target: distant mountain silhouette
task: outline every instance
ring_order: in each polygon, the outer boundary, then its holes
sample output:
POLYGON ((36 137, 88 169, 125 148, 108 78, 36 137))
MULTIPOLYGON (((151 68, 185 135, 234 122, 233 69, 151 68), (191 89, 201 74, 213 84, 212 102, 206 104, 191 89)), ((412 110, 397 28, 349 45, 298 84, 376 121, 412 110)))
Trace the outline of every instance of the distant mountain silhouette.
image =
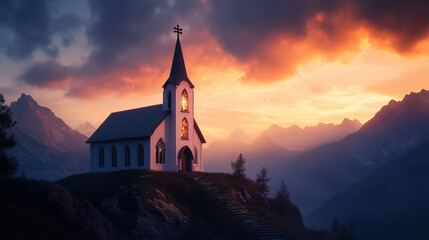
POLYGON ((76 130, 81 133, 88 137, 92 135, 95 131, 96 129, 92 124, 87 121, 84 122, 86 123, 83 123, 77 126, 75 130, 76 130))
POLYGON ((17 172, 18 175, 25 171, 26 177, 34 179, 54 180, 76 173, 84 172, 88 171, 89 148, 85 144, 87 137, 75 130, 73 130, 59 118, 48 108, 40 106, 37 103, 30 95, 22 94, 20 98, 15 102, 11 102, 11 108, 14 120, 18 122, 15 127, 10 130, 14 134, 18 144, 10 151, 16 155, 19 165, 17 172))
POLYGON ((291 150, 302 150, 316 147, 326 143, 335 142, 354 132, 358 131, 362 125, 358 120, 350 120, 345 118, 342 123, 337 125, 330 123, 329 124, 321 123, 315 126, 308 126, 304 128, 294 125, 287 128, 283 128, 277 125, 273 125, 261 134, 271 139, 277 144, 291 150))
POLYGON ((277 166, 283 162, 285 158, 292 158, 301 152, 297 151, 291 151, 281 146, 277 145, 274 141, 267 137, 262 135, 252 142, 253 143, 247 144, 242 142, 232 141, 214 141, 208 148, 204 149, 204 169, 208 172, 231 172, 231 161, 235 161, 240 153, 242 153, 246 159, 247 174, 249 178, 255 178, 257 172, 259 172, 263 165, 270 170, 273 166, 277 166))
MULTIPOLYGON (((254 179, 263 166, 269 170, 269 174, 272 179, 269 183, 272 189, 271 194, 274 194, 276 189, 278 188, 282 179, 284 178, 282 173, 275 170, 300 154, 307 148, 341 139, 349 133, 357 131, 361 126, 360 122, 356 120, 352 121, 348 119, 344 119, 342 123, 338 125, 320 123, 315 126, 301 128, 295 125, 285 128, 274 125, 262 133, 259 137, 249 144, 244 143, 248 139, 238 139, 234 136, 230 136, 228 141, 214 141, 208 148, 204 149, 204 170, 210 172, 231 172, 231 167, 230 162, 235 160, 241 152, 247 160, 246 164, 248 177, 254 179), (285 146, 288 146, 294 150, 290 150, 285 146), (296 145, 294 139, 297 139, 296 145)), ((244 131, 237 129, 230 134, 237 134, 241 136, 245 136, 244 131)))
POLYGON ((335 217, 338 217, 341 222, 348 222, 354 219, 358 239, 372 240, 383 239, 397 240, 404 239, 429 239, 429 229, 427 225, 429 213, 429 139, 407 154, 390 162, 372 173, 363 180, 333 197, 308 216, 306 221, 307 225, 319 228, 330 228, 330 224, 335 217))
POLYGON ((365 177, 371 172, 418 145, 429 138, 429 91, 423 90, 419 93, 413 93, 406 95, 402 101, 391 101, 378 112, 371 120, 364 124, 360 130, 335 143, 328 144, 309 150, 293 160, 285 161, 283 165, 273 169, 272 174, 284 176, 291 192, 292 199, 305 215, 319 206, 329 198, 365 177))

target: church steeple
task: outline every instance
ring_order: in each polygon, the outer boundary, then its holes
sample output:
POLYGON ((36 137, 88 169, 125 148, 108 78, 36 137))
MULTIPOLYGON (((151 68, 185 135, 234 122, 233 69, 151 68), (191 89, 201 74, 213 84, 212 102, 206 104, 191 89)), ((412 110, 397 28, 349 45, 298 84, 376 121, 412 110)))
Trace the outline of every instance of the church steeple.
POLYGON ((177 38, 173 60, 170 75, 169 77, 163 86, 164 89, 169 83, 170 83, 174 85, 179 85, 181 81, 186 81, 190 84, 191 88, 194 88, 194 86, 188 78, 186 70, 182 51, 179 36, 179 34, 182 34, 182 29, 180 29, 178 24, 174 29, 177 34, 177 38))

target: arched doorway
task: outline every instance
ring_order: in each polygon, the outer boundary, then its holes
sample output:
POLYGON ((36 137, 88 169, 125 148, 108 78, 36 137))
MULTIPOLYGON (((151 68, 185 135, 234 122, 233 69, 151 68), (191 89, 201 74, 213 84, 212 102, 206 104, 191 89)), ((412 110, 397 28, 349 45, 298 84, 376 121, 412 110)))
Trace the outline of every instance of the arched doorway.
POLYGON ((192 152, 189 148, 188 146, 184 146, 179 152, 180 166, 180 171, 184 171, 191 172, 192 170, 192 166, 193 156, 192 152))

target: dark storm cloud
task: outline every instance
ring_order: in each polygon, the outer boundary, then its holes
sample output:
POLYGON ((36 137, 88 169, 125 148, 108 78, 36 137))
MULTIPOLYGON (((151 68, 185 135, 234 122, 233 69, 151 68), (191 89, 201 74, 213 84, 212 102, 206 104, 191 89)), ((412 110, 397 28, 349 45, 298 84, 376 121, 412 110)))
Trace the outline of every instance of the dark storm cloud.
POLYGON ((147 62, 156 61, 158 56, 166 56, 170 52, 171 42, 167 44, 161 41, 162 36, 171 36, 170 30, 176 23, 187 24, 191 24, 190 20, 194 14, 192 14, 200 8, 200 2, 197 0, 180 1, 180 3, 173 6, 168 5, 167 1, 118 1, 112 0, 108 1, 94 0, 90 0, 91 14, 97 18, 97 22, 91 26, 88 32, 88 37, 91 43, 95 45, 97 49, 92 53, 87 65, 84 70, 90 72, 99 67, 104 68, 109 67, 113 68, 132 67, 142 62, 147 62))
POLYGON ((13 37, 10 41, 6 43, 5 49, 6 55, 15 60, 18 60, 29 57, 33 51, 40 47, 45 50, 50 56, 58 54, 55 49, 49 47, 51 34, 49 25, 50 21, 49 17, 49 13, 47 5, 47 1, 39 0, 41 1, 21 1, 5 0, 0 2, 0 24, 13 31, 13 37))
POLYGON ((328 20, 319 25, 320 29, 328 34, 335 31, 330 18, 343 12, 348 12, 342 25, 346 26, 351 21, 364 24, 373 29, 372 35, 376 37, 379 31, 391 34, 399 42, 393 47, 398 51, 410 49, 417 42, 428 35, 429 27, 429 0, 365 0, 355 1, 311 0, 282 1, 270 0, 261 1, 257 0, 236 0, 234 1, 210 1, 212 8, 210 16, 210 21, 221 43, 226 50, 241 58, 252 56, 258 51, 258 47, 265 44, 272 36, 281 34, 287 37, 299 38, 308 35, 307 23, 319 13, 324 13, 328 20))
MULTIPOLYGON (((428 36, 429 26, 429 1, 418 0, 400 1, 375 0, 345 1, 323 0, 263 0, 227 0, 143 1, 89 0, 92 22, 86 26, 86 36, 93 49, 86 60, 81 66, 68 68, 50 63, 34 65, 21 75, 21 79, 33 86, 51 86, 48 82, 62 81, 65 76, 71 76, 72 80, 67 87, 68 95, 82 97, 109 91, 133 91, 150 87, 154 82, 159 80, 139 71, 144 67, 157 71, 171 61, 172 45, 170 28, 178 23, 185 27, 187 46, 201 45, 206 39, 197 37, 202 32, 209 32, 208 38, 212 38, 221 46, 223 51, 235 57, 240 64, 246 65, 246 77, 253 75, 255 81, 278 81, 295 74, 296 67, 316 57, 324 57, 331 60, 336 60, 345 52, 360 52, 360 37, 356 33, 359 28, 365 28, 369 33, 370 42, 382 42, 382 47, 401 53, 412 51, 418 42, 428 36), (30 71, 36 72, 38 66, 51 77, 44 81, 36 77, 32 79, 30 71), (136 83, 129 80, 140 76, 148 76, 136 83), (63 71, 63 75, 53 76, 52 69, 63 71)), ((8 2, 4 1, 0 10, 0 19, 6 19, 6 25, 15 30, 15 38, 5 49, 10 58, 18 59, 29 56, 35 49, 39 48, 53 56, 57 53, 50 41, 53 32, 67 31, 81 25, 81 21, 72 14, 62 16, 53 21, 48 12, 48 5, 43 1, 8 2), (34 10, 31 14, 28 9, 34 10)), ((64 46, 70 45, 74 38, 65 33, 62 38, 64 46)))
POLYGON ((409 0, 405 1, 397 0, 362 0, 355 4, 356 12, 355 19, 365 21, 369 26, 374 28, 373 34, 376 35, 378 31, 389 33, 395 37, 395 49, 400 52, 412 49, 416 43, 426 37, 429 32, 429 1, 425 0, 409 0))
POLYGON ((324 1, 311 0, 305 1, 278 1, 268 0, 264 1, 256 0, 237 0, 235 1, 211 1, 212 10, 210 14, 210 19, 211 25, 215 30, 216 35, 225 49, 240 58, 245 58, 252 55, 257 51, 259 46, 265 44, 266 40, 270 39, 273 35, 284 34, 291 37, 304 37, 307 33, 306 28, 307 20, 320 11, 335 11, 339 6, 330 0, 324 1))
POLYGON ((50 58, 55 58, 58 54, 58 49, 52 45, 51 38, 55 32, 63 32, 71 30, 81 23, 73 14, 67 14, 56 19, 51 17, 49 5, 50 1, 44 0, 31 1, 21 0, 2 0, 0 3, 0 27, 4 27, 11 32, 11 38, 7 40, 2 41, 2 45, 7 56, 16 61, 24 59, 28 59, 35 50, 40 49, 50 58))
MULTIPOLYGON (((73 81, 67 86, 68 96, 89 97, 95 94, 113 90, 122 91, 136 90, 149 86, 155 79, 147 77, 137 82, 129 82, 129 75, 137 75, 141 66, 154 67, 156 68, 170 61, 175 42, 171 39, 173 26, 178 23, 189 26, 196 32, 203 25, 198 22, 199 18, 198 13, 201 9, 201 2, 197 0, 180 1, 180 4, 169 4, 169 1, 147 1, 133 0, 129 1, 103 0, 90 0, 89 4, 93 23, 87 27, 86 35, 93 49, 84 64, 78 67, 68 68, 51 64, 35 64, 20 76, 21 80, 31 85, 42 87, 48 86, 49 81, 57 81, 51 70, 64 71, 57 76, 59 82, 65 76, 73 76, 73 81), (41 72, 54 76, 44 81, 37 77, 31 77, 37 68, 41 68, 41 72)), ((80 22, 71 17, 65 16, 61 20, 78 26, 80 22)), ((63 37, 63 44, 69 44, 68 39, 63 37)), ((63 23, 55 25, 55 29, 61 27, 63 23)))
POLYGON ((41 62, 33 64, 23 73, 19 75, 17 79, 26 83, 37 86, 46 87, 57 87, 64 84, 64 81, 69 77, 71 73, 71 69, 60 65, 54 61, 44 61, 46 62, 41 62))

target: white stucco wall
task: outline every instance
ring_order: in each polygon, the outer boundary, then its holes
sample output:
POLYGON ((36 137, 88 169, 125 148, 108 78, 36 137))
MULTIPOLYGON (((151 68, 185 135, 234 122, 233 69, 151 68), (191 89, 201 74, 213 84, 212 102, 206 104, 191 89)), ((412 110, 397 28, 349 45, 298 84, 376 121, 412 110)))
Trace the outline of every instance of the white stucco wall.
POLYGON ((129 140, 123 140, 95 143, 90 143, 90 171, 99 172, 115 171, 124 169, 137 168, 149 169, 159 171, 170 171, 172 172, 179 171, 181 164, 179 158, 179 152, 185 146, 189 147, 195 159, 195 151, 197 151, 197 163, 192 165, 194 171, 203 171, 203 158, 202 143, 194 127, 194 90, 187 81, 183 81, 177 86, 168 84, 164 90, 163 95, 163 110, 169 110, 167 106, 168 98, 168 92, 171 91, 172 101, 171 112, 158 126, 149 138, 145 138, 129 140), (165 164, 156 164, 156 144, 161 137, 165 144, 165 164), (181 112, 181 94, 185 88, 188 94, 188 112, 181 112), (142 144, 144 151, 144 166, 138 167, 137 150, 138 144, 142 144), (188 139, 181 139, 181 123, 184 117, 188 122, 188 139), (125 167, 125 147, 127 144, 130 148, 131 167, 125 167), (99 168, 99 151, 100 145, 104 147, 105 162, 104 167, 99 168), (112 168, 112 146, 117 147, 117 156, 118 166, 112 168))
POLYGON ((91 143, 90 146, 90 172, 103 172, 116 171, 126 169, 136 168, 143 169, 150 169, 149 138, 143 138, 141 139, 125 140, 121 140, 105 142, 91 143), (138 166, 138 146, 140 143, 143 147, 144 151, 144 162, 143 166, 138 166), (128 145, 130 148, 130 167, 125 167, 125 147, 128 145), (117 166, 112 168, 112 147, 115 146, 117 150, 117 166), (104 149, 104 167, 99 167, 99 152, 101 145, 104 149))
POLYGON ((193 170, 202 172, 204 171, 203 164, 203 160, 202 162, 203 157, 202 148, 202 143, 195 129, 194 130, 194 137, 195 135, 194 144, 194 148, 192 148, 193 153, 194 157, 196 156, 195 151, 196 148, 197 152, 197 159, 196 157, 197 163, 195 164, 193 164, 193 170))
POLYGON ((170 147, 171 149, 169 138, 166 134, 166 120, 163 120, 160 125, 156 128, 152 135, 150 139, 150 160, 151 170, 162 171, 168 171, 172 172, 176 171, 176 167, 174 159, 175 158, 171 156, 171 151, 167 151, 170 147), (160 138, 162 138, 164 142, 165 146, 165 163, 163 164, 156 163, 156 145, 158 142, 160 138))

